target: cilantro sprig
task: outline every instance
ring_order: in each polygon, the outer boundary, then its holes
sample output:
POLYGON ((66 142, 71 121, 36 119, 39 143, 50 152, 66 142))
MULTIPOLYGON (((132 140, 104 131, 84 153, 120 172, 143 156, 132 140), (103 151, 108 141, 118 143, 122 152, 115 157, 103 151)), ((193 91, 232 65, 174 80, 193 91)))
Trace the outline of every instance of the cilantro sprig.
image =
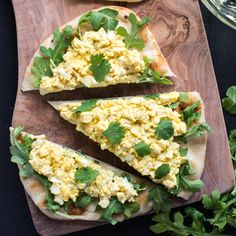
POLYGON ((98 54, 94 55, 91 55, 90 60, 91 64, 89 68, 92 72, 94 77, 97 82, 101 82, 105 80, 105 77, 109 72, 111 68, 111 63, 110 65, 109 61, 104 58, 103 54, 98 54))
POLYGON ((128 17, 128 19, 131 24, 131 31, 129 32, 123 27, 121 27, 117 28, 116 33, 124 37, 124 40, 126 48, 130 49, 131 48, 137 48, 138 50, 142 50, 145 46, 145 44, 143 38, 138 37, 138 33, 143 29, 145 25, 147 25, 151 18, 150 16, 147 16, 142 19, 139 21, 138 21, 136 16, 132 13, 130 13, 128 17))
POLYGON ((63 61, 63 56, 70 45, 76 33, 74 29, 69 25, 67 25, 62 31, 58 29, 55 30, 53 34, 53 38, 54 46, 53 48, 47 48, 43 46, 40 47, 41 56, 38 56, 34 58, 33 65, 31 69, 31 71, 34 76, 34 78, 32 82, 34 87, 38 88, 40 85, 41 78, 45 76, 51 77, 53 76, 52 69, 56 67, 58 65, 63 61))
POLYGON ((161 119, 159 123, 158 122, 157 127, 155 133, 157 138, 160 139, 168 140, 169 139, 173 136, 174 132, 173 124, 172 121, 162 118, 164 119, 161 119))
POLYGON ((95 99, 91 99, 89 100, 83 101, 80 106, 73 111, 73 112, 78 113, 91 111, 92 109, 96 107, 97 100, 95 99))

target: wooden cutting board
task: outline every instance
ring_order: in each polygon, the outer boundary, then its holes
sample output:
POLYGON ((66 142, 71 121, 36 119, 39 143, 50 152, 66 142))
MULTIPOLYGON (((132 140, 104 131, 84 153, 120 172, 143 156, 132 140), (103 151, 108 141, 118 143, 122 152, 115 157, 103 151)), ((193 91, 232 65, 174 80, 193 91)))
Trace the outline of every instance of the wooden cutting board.
MULTIPOLYGON (((153 17, 150 26, 173 70, 177 75, 174 86, 166 87, 151 84, 129 85, 122 85, 98 89, 79 89, 75 91, 44 96, 40 96, 37 91, 22 93, 20 89, 23 74, 26 67, 40 43, 52 33, 55 28, 69 21, 84 12, 110 3, 101 1, 57 0, 50 1, 46 0, 12 0, 15 13, 17 28, 19 71, 19 79, 16 103, 13 118, 13 126, 24 125, 27 131, 36 134, 46 133, 48 139, 75 149, 80 149, 96 158, 104 160, 129 171, 134 172, 126 164, 122 163, 113 155, 107 151, 100 150, 99 146, 80 133, 76 132, 74 126, 61 119, 55 110, 45 102, 49 100, 77 99, 134 95, 168 91, 199 91, 204 101, 206 108, 206 120, 214 129, 208 140, 204 173, 202 178, 206 185, 201 193, 196 193, 188 202, 176 201, 175 205, 181 205, 199 200, 202 193, 209 193, 214 189, 219 189, 222 193, 228 190, 233 186, 234 180, 233 170, 227 141, 227 137, 216 80, 213 68, 206 36, 199 7, 197 0, 183 0, 179 1, 167 0, 163 1, 153 0, 147 0, 140 4, 112 3, 129 7, 142 16, 149 14, 153 17)), ((99 223, 82 221, 69 222, 52 220, 42 214, 28 197, 29 205, 36 230, 42 235, 56 235, 81 230, 99 225, 99 223)))

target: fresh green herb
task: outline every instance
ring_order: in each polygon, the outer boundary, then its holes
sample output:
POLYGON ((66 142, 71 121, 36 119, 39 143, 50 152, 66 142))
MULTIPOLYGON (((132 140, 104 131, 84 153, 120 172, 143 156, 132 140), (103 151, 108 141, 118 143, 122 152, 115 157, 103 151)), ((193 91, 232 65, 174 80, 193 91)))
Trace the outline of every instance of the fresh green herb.
POLYGON ((179 149, 180 156, 182 157, 186 156, 188 152, 188 148, 186 147, 180 146, 179 149))
POLYGON ((160 185, 157 185, 157 186, 149 191, 148 199, 149 201, 153 201, 155 203, 157 211, 158 212, 160 211, 167 212, 171 209, 170 200, 170 194, 166 189, 166 188, 160 185))
POLYGON ((126 48, 131 49, 129 48, 134 48, 134 47, 140 50, 142 50, 144 47, 145 46, 144 41, 143 39, 137 36, 139 32, 143 29, 145 25, 147 25, 151 18, 150 16, 145 17, 139 21, 137 19, 135 15, 136 14, 130 13, 128 19, 131 24, 131 29, 130 33, 123 27, 118 27, 116 31, 117 33, 125 38, 124 40, 126 48))
POLYGON ((176 109, 178 106, 179 108, 180 102, 175 102, 177 103, 173 103, 167 106, 172 109, 176 109))
POLYGON ((198 100, 191 105, 186 107, 182 112, 183 121, 185 122, 187 126, 191 126, 192 123, 200 117, 201 113, 200 111, 196 111, 196 110, 199 106, 200 104, 200 100, 198 100))
POLYGON ((203 182, 199 179, 197 179, 193 180, 188 177, 196 173, 196 170, 192 168, 189 162, 185 162, 187 163, 182 164, 179 170, 179 172, 177 176, 177 187, 174 189, 169 191, 174 195, 176 195, 179 193, 183 190, 186 190, 192 192, 197 192, 204 186, 203 182))
POLYGON ((108 127, 103 133, 103 135, 107 137, 109 141, 113 144, 119 144, 125 135, 125 130, 121 125, 119 122, 111 122, 108 127))
POLYGON ((35 57, 33 62, 33 66, 31 69, 31 71, 34 76, 33 85, 37 88, 39 87, 40 83, 42 77, 46 76, 51 77, 53 76, 52 69, 53 68, 63 61, 63 56, 71 43, 71 42, 75 35, 75 32, 73 28, 69 25, 67 25, 62 32, 58 29, 55 30, 53 35, 54 37, 53 39, 55 44, 54 48, 47 48, 43 46, 40 47, 40 50, 42 57, 35 57))
POLYGON ((155 172, 155 177, 156 179, 160 179, 164 177, 170 173, 170 166, 167 164, 163 164, 157 168, 155 172))
POLYGON ((133 186, 134 189, 138 192, 145 190, 146 190, 146 185, 142 183, 138 184, 140 183, 132 182, 132 181, 129 174, 124 172, 125 173, 122 173, 121 177, 122 177, 126 178, 128 182, 130 182, 133 186))
POLYGON ((194 126, 190 129, 184 134, 180 136, 176 136, 175 139, 175 141, 179 141, 182 142, 187 143, 190 138, 194 137, 198 137, 202 136, 205 132, 207 132, 211 131, 211 127, 206 123, 203 122, 194 126))
POLYGON ((75 203, 74 203, 76 207, 81 208, 85 208, 92 202, 92 198, 86 194, 83 194, 81 195, 77 198, 75 203))
POLYGON ((75 175, 75 179, 80 182, 83 183, 89 183, 95 180, 99 174, 99 171, 96 170, 90 167, 84 167, 77 169, 75 175))
POLYGON ((92 72, 94 77, 97 82, 101 82, 105 80, 105 77, 109 72, 111 68, 111 65, 108 60, 106 60, 102 54, 97 54, 95 55, 91 55, 90 59, 91 63, 91 66, 89 68, 92 72))
POLYGON ((90 99, 92 100, 87 100, 82 102, 80 106, 73 111, 77 113, 82 112, 86 112, 90 111, 94 108, 96 107, 97 99, 90 99))
POLYGON ((189 100, 189 96, 187 92, 180 92, 179 99, 179 101, 183 103, 187 103, 189 100))
POLYGON ((236 86, 232 86, 230 87, 229 87, 226 93, 226 97, 222 99, 222 103, 223 109, 227 112, 231 114, 236 114, 236 86))
POLYGON ((144 98, 149 98, 153 99, 160 98, 160 95, 158 94, 148 94, 150 95, 145 95, 144 98))
POLYGON ((136 202, 126 202, 124 205, 124 215, 129 218, 130 217, 136 212, 140 209, 140 204, 136 202))
POLYGON ((19 174, 24 177, 35 176, 41 182, 45 189, 47 206, 48 210, 53 211, 57 210, 60 207, 54 202, 53 197, 50 191, 51 184, 46 177, 35 172, 29 162, 29 155, 31 150, 31 146, 32 144, 35 140, 30 138, 28 134, 26 134, 22 135, 21 134, 22 130, 23 131, 23 127, 18 127, 12 130, 12 141, 13 145, 10 148, 11 156, 12 154, 11 161, 13 162, 21 165, 20 172, 19 174), (18 140, 18 139, 20 135, 21 135, 21 141, 18 140))
POLYGON ((174 132, 174 130, 173 126, 172 121, 171 121, 167 119, 161 119, 157 126, 155 133, 157 138, 160 139, 168 140, 169 139, 173 136, 174 132))
POLYGON ((97 31, 102 28, 107 32, 115 29, 118 23, 118 21, 116 18, 118 14, 118 11, 109 8, 105 8, 98 11, 91 11, 83 15, 80 19, 78 25, 78 30, 80 33, 80 25, 87 22, 90 22, 93 29, 93 30, 97 31))
POLYGON ((145 143, 145 142, 142 141, 138 143, 136 144, 135 144, 134 148, 137 153, 140 157, 143 157, 150 154, 151 152, 150 146, 145 143))
POLYGON ((145 68, 143 73, 140 79, 140 81, 153 81, 158 84, 167 85, 171 85, 174 83, 170 80, 166 78, 168 77, 164 76, 161 76, 157 71, 153 71, 150 66, 149 64, 149 60, 145 55, 143 59, 144 60, 145 66, 145 68))
POLYGON ((232 157, 232 161, 233 161, 235 176, 236 174, 236 129, 230 131, 229 140, 229 144, 232 157))

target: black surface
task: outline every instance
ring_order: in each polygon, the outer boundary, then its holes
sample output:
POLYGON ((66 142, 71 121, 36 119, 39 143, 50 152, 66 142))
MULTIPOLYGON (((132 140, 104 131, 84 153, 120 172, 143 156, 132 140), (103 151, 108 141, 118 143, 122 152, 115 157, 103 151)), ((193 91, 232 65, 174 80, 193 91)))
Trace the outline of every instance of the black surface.
MULTIPOLYGON (((1 0, 0 3, 0 192, 0 235, 25 235, 29 236, 37 234, 34 228, 28 208, 23 188, 19 179, 17 167, 9 162, 9 133, 8 129, 11 124, 12 112, 13 112, 17 83, 17 49, 15 25, 14 14, 10 0, 1 0)), ((223 97, 228 87, 232 85, 236 85, 236 61, 235 57, 236 51, 236 32, 223 24, 210 13, 207 10, 202 4, 201 6, 202 12, 209 43, 214 66, 221 97, 223 97)), ((115 235, 119 236, 126 235, 144 236, 153 235, 147 228, 152 223, 150 216, 124 222, 115 226, 104 226, 70 235, 90 236, 94 235, 98 236, 115 235)), ((232 116, 225 114, 226 123, 228 130, 236 128, 236 124, 232 123, 236 121, 236 116, 232 116)), ((227 229, 229 235, 236 235, 235 229, 227 229)))

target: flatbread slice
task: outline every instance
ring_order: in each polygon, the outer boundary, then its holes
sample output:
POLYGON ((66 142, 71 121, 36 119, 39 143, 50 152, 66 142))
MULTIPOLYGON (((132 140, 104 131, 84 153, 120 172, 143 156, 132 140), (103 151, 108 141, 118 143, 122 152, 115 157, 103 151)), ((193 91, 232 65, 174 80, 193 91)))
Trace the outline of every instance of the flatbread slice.
POLYGON ((125 83, 144 83, 148 82, 169 85, 173 83, 168 77, 176 76, 171 70, 157 43, 155 38, 148 27, 149 17, 146 17, 141 20, 133 11, 125 7, 113 6, 107 6, 86 13, 63 25, 44 41, 35 53, 26 69, 23 79, 22 86, 22 91, 28 91, 38 89, 41 95, 66 90, 73 90, 77 88, 84 87, 92 88, 125 83))
POLYGON ((11 161, 18 164, 20 171, 21 181, 25 189, 37 207, 46 215, 51 218, 61 220, 89 220, 91 221, 104 220, 114 224, 125 219, 148 213, 154 209, 153 201, 148 198, 149 191, 156 187, 153 183, 97 160, 78 151, 72 150, 60 145, 47 140, 45 135, 33 135, 23 132, 21 126, 15 129, 11 128, 11 152, 12 156, 11 161))
POLYGON ((197 92, 189 92, 185 93, 175 92, 158 94, 142 96, 84 100, 80 101, 55 101, 49 102, 52 106, 60 112, 60 116, 71 123, 76 125, 76 129, 86 135, 95 142, 99 143, 102 149, 107 149, 138 171, 141 174, 150 178, 153 182, 164 185, 171 192, 186 199, 190 197, 192 192, 199 191, 203 184, 198 181, 202 174, 204 166, 207 137, 206 131, 210 130, 209 126, 205 123, 204 112, 204 106, 200 96, 197 92), (190 175, 186 178, 192 180, 194 184, 186 184, 187 179, 181 175, 190 175))

